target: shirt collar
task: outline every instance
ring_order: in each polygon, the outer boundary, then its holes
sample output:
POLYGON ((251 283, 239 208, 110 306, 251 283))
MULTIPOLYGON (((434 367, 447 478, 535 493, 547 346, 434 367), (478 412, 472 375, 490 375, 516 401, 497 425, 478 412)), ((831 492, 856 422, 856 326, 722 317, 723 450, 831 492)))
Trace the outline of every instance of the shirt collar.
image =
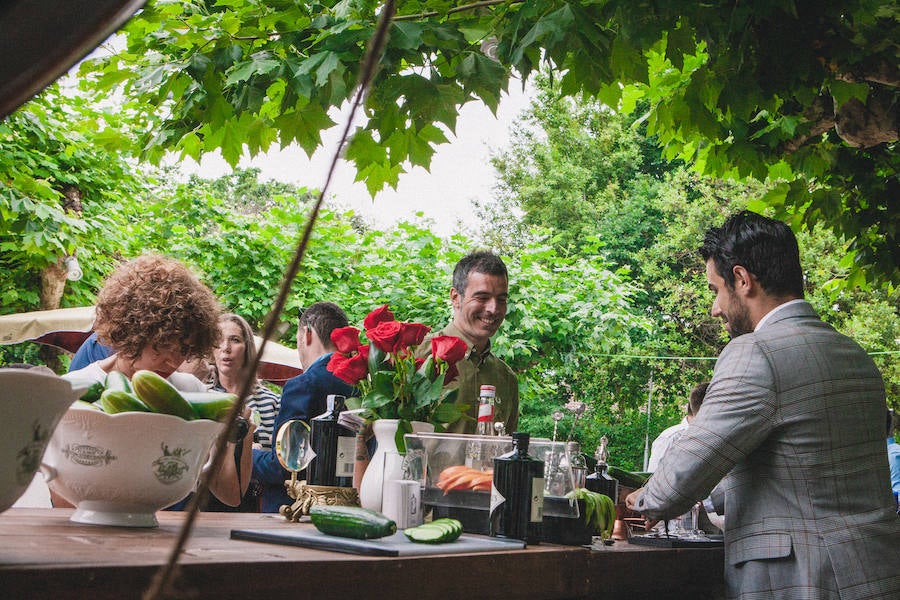
POLYGON ((789 306, 800 303, 805 302, 805 299, 794 299, 779 305, 771 310, 765 315, 763 316, 754 328, 754 332, 759 330, 762 326, 772 318, 775 313, 789 306))
POLYGON ((313 360, 311 364, 307 366, 303 364, 304 371, 308 370, 321 361, 330 359, 332 352, 328 352, 321 355, 314 360, 313 360))

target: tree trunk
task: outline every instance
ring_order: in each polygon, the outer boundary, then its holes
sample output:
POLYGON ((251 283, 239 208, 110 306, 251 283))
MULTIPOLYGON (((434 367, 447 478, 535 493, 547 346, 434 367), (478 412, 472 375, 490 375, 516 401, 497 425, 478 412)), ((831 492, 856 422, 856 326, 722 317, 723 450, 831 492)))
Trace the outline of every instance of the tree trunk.
MULTIPOLYGON (((42 310, 50 310, 59 308, 66 281, 66 270, 61 260, 41 270, 40 306, 42 310)), ((63 371, 60 359, 60 350, 52 346, 46 345, 41 345, 39 356, 43 363, 58 373, 63 371)))

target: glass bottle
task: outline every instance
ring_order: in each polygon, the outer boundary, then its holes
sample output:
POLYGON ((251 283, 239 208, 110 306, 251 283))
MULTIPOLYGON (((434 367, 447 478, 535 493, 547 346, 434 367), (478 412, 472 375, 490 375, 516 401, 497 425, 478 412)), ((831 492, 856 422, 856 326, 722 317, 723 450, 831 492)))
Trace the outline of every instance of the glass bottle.
POLYGON ((479 435, 493 436, 495 434, 494 429, 494 409, 496 393, 496 388, 492 385, 480 385, 478 416, 477 421, 476 434, 479 435))
MULTIPOLYGON (((488 384, 480 387, 478 412, 476 430, 476 435, 485 436, 494 436, 494 404, 496 393, 496 387, 488 384)), ((483 440, 473 440, 467 443, 466 452, 466 467, 486 470, 492 467, 492 455, 486 448, 483 440)))
POLYGON ((588 475, 585 481, 585 486, 588 490, 606 495, 612 499, 614 503, 618 501, 618 481, 608 473, 608 460, 609 454, 607 449, 608 441, 607 437, 602 435, 600 443, 595 454, 596 462, 594 474, 588 475))
POLYGON ((529 433, 515 432, 512 436, 513 447, 512 451, 493 459, 494 469, 490 508, 490 532, 491 536, 512 538, 522 540, 529 544, 540 544, 542 533, 544 486, 544 466, 543 462, 529 455, 528 450, 530 439, 529 433))
POLYGON ((580 449, 580 444, 574 440, 567 443, 567 449, 568 464, 572 477, 572 485, 573 489, 585 488, 587 472, 587 466, 585 458, 580 449))
POLYGON ((338 424, 338 416, 345 408, 345 397, 340 395, 327 395, 326 400, 326 412, 310 420, 311 428, 310 434, 311 446, 316 455, 309 467, 307 482, 312 485, 352 487, 356 449, 355 436, 353 432, 338 424))

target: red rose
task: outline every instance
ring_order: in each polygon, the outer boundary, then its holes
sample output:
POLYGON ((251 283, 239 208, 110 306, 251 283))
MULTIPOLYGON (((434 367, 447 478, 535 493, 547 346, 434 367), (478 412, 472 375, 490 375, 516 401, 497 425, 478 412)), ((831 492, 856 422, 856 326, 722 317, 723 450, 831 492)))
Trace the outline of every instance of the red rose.
POLYGON ((461 339, 454 336, 437 336, 431 339, 432 349, 432 354, 434 357, 452 365, 464 358, 467 350, 467 344, 461 339))
POLYGON ((381 323, 395 320, 394 314, 390 310, 386 304, 370 312, 365 318, 363 323, 364 327, 367 332, 371 329, 374 329, 381 323))
POLYGON ((417 323, 401 323, 400 343, 406 347, 417 346, 422 343, 426 334, 430 331, 430 327, 417 323))
POLYGON ((359 338, 360 331, 354 327, 349 326, 335 329, 331 332, 330 337, 335 346, 337 351, 341 353, 348 354, 357 350, 360 347, 359 338))
POLYGON ((401 323, 394 321, 385 321, 380 323, 373 329, 367 329, 366 334, 371 344, 380 350, 386 353, 391 353, 396 352, 401 349, 400 338, 402 327, 401 323))
POLYGON ((361 352, 349 358, 335 351, 332 355, 327 366, 327 370, 343 381, 351 385, 355 385, 360 381, 365 378, 368 373, 368 363, 367 356, 368 352, 364 354, 361 352))

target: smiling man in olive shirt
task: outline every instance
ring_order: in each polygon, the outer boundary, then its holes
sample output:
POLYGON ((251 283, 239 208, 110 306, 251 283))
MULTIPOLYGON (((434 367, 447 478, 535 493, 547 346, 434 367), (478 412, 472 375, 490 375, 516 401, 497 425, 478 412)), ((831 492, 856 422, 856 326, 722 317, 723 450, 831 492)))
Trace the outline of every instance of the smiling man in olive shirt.
MULTIPOLYGON (((518 419, 518 386, 515 374, 502 360, 491 353, 490 339, 498 329, 506 315, 508 298, 508 274, 505 264, 497 255, 486 251, 476 251, 462 258, 455 267, 450 295, 453 308, 453 320, 447 327, 427 338, 417 350, 417 357, 427 356, 431 350, 431 337, 440 335, 455 336, 464 340, 468 347, 465 358, 456 364, 459 371, 459 390, 457 404, 465 405, 465 415, 476 417, 481 384, 496 386, 495 421, 504 423, 508 434, 516 430, 518 419)), ((475 433, 476 423, 474 419, 461 419, 448 429, 454 433, 475 433)))

